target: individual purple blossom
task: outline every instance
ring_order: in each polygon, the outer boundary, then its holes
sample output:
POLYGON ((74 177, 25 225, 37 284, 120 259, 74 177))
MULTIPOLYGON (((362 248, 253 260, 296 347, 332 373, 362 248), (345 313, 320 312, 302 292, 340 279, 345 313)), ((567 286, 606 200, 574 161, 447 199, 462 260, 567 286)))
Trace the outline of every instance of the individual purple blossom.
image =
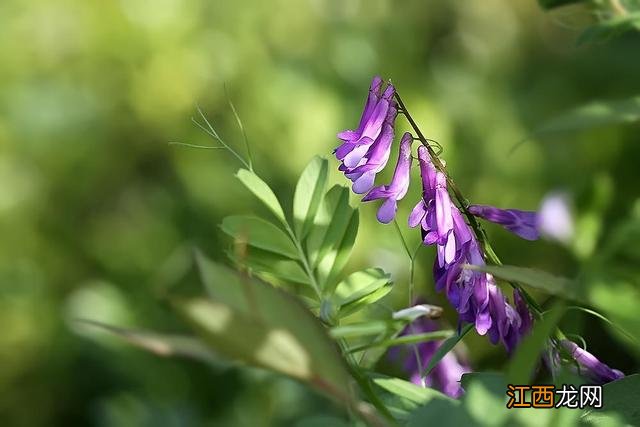
POLYGON ((423 198, 416 204, 409 217, 409 227, 415 227, 420 224, 423 231, 423 240, 426 245, 437 243, 445 248, 445 260, 451 261, 455 251, 455 239, 453 233, 453 219, 450 212, 452 205, 447 189, 446 177, 442 172, 438 171, 430 160, 426 147, 421 145, 418 149, 418 153, 423 187, 423 198))
MULTIPOLYGON (((405 345, 403 354, 404 360, 403 367, 411 382, 419 386, 425 386, 434 388, 453 398, 458 398, 464 393, 459 381, 462 375, 471 371, 467 363, 454 352, 449 352, 440 360, 426 377, 422 376, 421 369, 425 369, 443 341, 429 341, 413 345, 405 345), (413 349, 415 345, 420 362, 419 364, 413 349)), ((405 336, 436 331, 440 329, 439 324, 435 321, 423 316, 415 320, 409 325, 404 328, 400 335, 405 336)), ((397 358, 400 353, 399 347, 390 349, 390 357, 397 358)))
POLYGON ((526 211, 515 209, 502 209, 487 205, 471 205, 468 209, 472 214, 500 225, 517 235, 527 240, 537 240, 542 235, 554 240, 567 243, 573 235, 573 222, 567 199, 562 193, 552 193, 544 198, 538 211, 526 211))
POLYGON ((397 106, 394 98, 395 90, 392 84, 388 84, 386 88, 382 93, 383 82, 380 77, 374 77, 358 128, 354 130, 347 130, 339 133, 337 137, 344 142, 334 150, 337 159, 341 161, 340 171, 345 173, 345 176, 353 182, 352 190, 358 194, 364 194, 373 187, 376 174, 380 172, 386 165, 390 155, 391 146, 394 136, 394 125, 397 114, 397 106))
POLYGON ((467 209, 474 215, 495 223, 502 225, 506 229, 527 240, 536 240, 541 236, 537 227, 537 213, 533 211, 526 211, 515 209, 500 209, 492 206, 484 205, 472 205, 467 209))
POLYGON ((363 199, 364 202, 373 200, 384 199, 384 201, 380 207, 377 214, 377 219, 382 223, 389 223, 394 219, 397 211, 397 202, 405 196, 408 190, 410 179, 410 172, 412 160, 411 151, 411 146, 413 139, 412 135, 407 131, 401 139, 398 159, 392 180, 389 185, 382 185, 371 189, 363 199))
POLYGON ((579 346, 575 343, 569 340, 563 339, 560 344, 564 350, 568 352, 578 365, 578 373, 583 376, 596 383, 601 384, 617 380, 622 378, 625 376, 621 371, 611 368, 597 359, 595 356, 579 346))
POLYGON ((394 137, 393 120, 394 122, 397 112, 395 105, 388 110, 387 121, 383 124, 383 128, 381 133, 373 144, 367 147, 366 157, 361 158, 357 166, 350 168, 343 162, 338 169, 346 174, 344 175, 353 182, 352 190, 357 194, 363 194, 370 190, 374 184, 376 174, 380 172, 386 165, 390 156, 391 148, 394 137))

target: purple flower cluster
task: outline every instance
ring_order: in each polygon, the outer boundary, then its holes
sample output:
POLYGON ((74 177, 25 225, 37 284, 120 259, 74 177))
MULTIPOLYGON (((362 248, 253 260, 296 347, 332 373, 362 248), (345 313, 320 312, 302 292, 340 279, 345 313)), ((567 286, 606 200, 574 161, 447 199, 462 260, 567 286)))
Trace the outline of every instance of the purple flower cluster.
MULTIPOLYGON (((517 289, 513 293, 513 304, 503 295, 492 275, 468 266, 485 266, 485 254, 474 232, 450 198, 446 174, 435 167, 426 146, 420 145, 418 151, 423 190, 422 197, 410 214, 408 221, 410 227, 420 226, 424 245, 435 245, 437 254, 433 269, 436 290, 445 292, 448 299, 459 314, 460 322, 471 322, 480 335, 488 334, 492 343, 502 342, 510 353, 522 337, 530 331, 533 319, 528 307, 517 289)), ((381 223, 389 223, 395 218, 398 202, 406 195, 409 185, 412 159, 411 148, 414 137, 408 132, 402 136, 395 172, 389 184, 374 187, 376 175, 384 169, 389 159, 394 138, 394 126, 398 111, 395 89, 391 83, 385 85, 380 77, 373 78, 358 129, 342 131, 337 135, 342 142, 333 152, 341 163, 339 169, 353 183, 352 188, 356 194, 366 194, 362 201, 383 200, 376 216, 381 223)), ((560 194, 552 194, 545 198, 537 212, 512 209, 504 209, 483 205, 471 205, 466 212, 501 225, 508 230, 527 240, 535 240, 542 236, 568 243, 573 234, 573 222, 566 198, 560 194)), ((619 378, 623 374, 608 367, 570 341, 561 343, 592 377, 606 381, 619 378)), ((421 354, 431 355, 431 348, 425 343, 421 354)), ((442 387, 448 394, 455 395, 458 389, 442 387)), ((433 380, 442 384, 450 382, 434 377, 433 380)))
POLYGON ((479 266, 485 265, 484 254, 471 228, 464 220, 459 210, 452 202, 447 189, 446 175, 435 168, 425 147, 420 145, 418 152, 423 188, 423 197, 414 208, 409 217, 409 227, 421 226, 424 245, 436 245, 437 254, 434 266, 434 280, 438 291, 445 291, 447 297, 460 315, 460 320, 476 324, 475 328, 480 335, 488 334, 491 342, 495 344, 501 340, 509 351, 513 349, 522 336, 528 332, 532 323, 532 317, 526 305, 516 289, 513 296, 515 307, 510 305, 496 284, 493 276, 487 273, 465 268, 467 264, 479 266))
POLYGON ((389 84, 384 91, 382 78, 375 76, 371 84, 369 93, 359 125, 356 130, 346 130, 338 134, 338 138, 344 142, 333 151, 337 159, 341 161, 339 169, 353 184, 352 188, 355 193, 362 194, 367 192, 373 187, 376 174, 383 170, 388 161, 394 136, 394 125, 397 114, 397 106, 393 98, 395 91, 393 85, 389 84))
MULTIPOLYGON (((453 398, 458 398, 464 393, 460 383, 461 375, 472 371, 467 363, 454 352, 448 352, 426 377, 422 377, 421 368, 425 369, 443 341, 429 341, 416 344, 420 364, 412 350, 412 346, 406 345, 404 355, 404 369, 410 377, 410 381, 416 385, 434 388, 453 398)), ((435 321, 423 316, 415 320, 402 331, 400 335, 405 336, 433 332, 441 329, 439 324, 435 321)), ((396 347, 390 350, 390 357, 398 358, 400 348, 396 347)))

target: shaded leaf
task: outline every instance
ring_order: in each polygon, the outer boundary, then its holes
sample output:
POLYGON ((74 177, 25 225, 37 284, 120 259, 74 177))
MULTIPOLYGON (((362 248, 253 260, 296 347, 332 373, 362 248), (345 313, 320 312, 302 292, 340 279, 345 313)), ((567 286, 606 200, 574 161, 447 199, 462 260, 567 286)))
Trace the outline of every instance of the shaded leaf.
POLYGON ((543 8, 548 9, 554 8, 570 4, 577 3, 585 2, 585 0, 538 0, 539 3, 543 8))
POLYGON ((289 237, 279 228, 273 224, 260 218, 248 216, 229 216, 224 218, 221 227, 223 231, 234 238, 237 244, 246 244, 293 259, 298 259, 296 247, 289 237))
POLYGON ((444 341, 436 351, 430 360, 428 364, 425 369, 424 376, 429 375, 433 369, 442 359, 445 355, 449 353, 468 332, 473 328, 474 324, 466 324, 461 330, 459 335, 452 336, 444 341))
POLYGON ((301 240, 306 236, 310 229, 321 201, 325 193, 328 171, 328 160, 315 156, 302 173, 297 183, 293 201, 293 214, 295 231, 297 236, 301 240))
POLYGON ((587 28, 579 37, 577 41, 578 46, 584 43, 597 42, 604 42, 631 30, 640 30, 640 12, 632 12, 621 16, 617 16, 598 23, 587 28))
POLYGON ((627 425, 640 425, 640 407, 638 404, 638 396, 640 396, 640 374, 634 374, 604 385, 602 390, 604 402, 603 409, 589 411, 584 417, 586 421, 595 424, 604 421, 606 413, 615 413, 622 417, 624 421, 627 425))
POLYGON ((265 274, 270 275, 280 280, 287 282, 311 285, 310 279, 298 262, 282 258, 270 252, 264 251, 256 248, 241 254, 230 253, 228 254, 232 261, 250 270, 254 273, 265 274))
POLYGON ((556 276, 544 271, 530 268, 504 265, 486 265, 482 266, 476 265, 465 265, 465 268, 482 271, 489 273, 500 279, 507 281, 520 283, 545 292, 551 294, 561 296, 570 299, 581 299, 577 290, 578 288, 577 283, 564 277, 556 276))
POLYGON ((594 102, 578 107, 574 109, 558 115, 535 130, 534 134, 546 134, 551 133, 582 130, 612 124, 636 122, 640 119, 640 95, 626 99, 594 102))
POLYGON ((439 331, 417 334, 407 335, 373 342, 349 349, 349 353, 353 353, 376 347, 381 347, 385 348, 399 345, 416 344, 426 342, 443 340, 454 336, 455 331, 451 330, 441 330, 439 331))
POLYGON ((277 198, 269 186, 259 177, 254 173, 246 169, 240 169, 235 176, 259 199, 263 202, 272 213, 284 224, 286 223, 284 212, 277 198))
POLYGON ((541 353, 545 348, 550 337, 565 311, 564 305, 560 303, 556 303, 556 305, 541 318, 536 321, 530 334, 523 339, 518 345, 512 358, 507 367, 507 374, 510 384, 529 384, 534 370, 540 359, 541 353))
POLYGON ((91 320, 82 319, 77 321, 80 325, 85 325, 105 331, 121 338, 129 343, 163 357, 179 356, 191 358, 203 361, 216 366, 222 365, 222 363, 210 349, 206 345, 196 338, 184 335, 164 334, 148 331, 122 328, 91 320))

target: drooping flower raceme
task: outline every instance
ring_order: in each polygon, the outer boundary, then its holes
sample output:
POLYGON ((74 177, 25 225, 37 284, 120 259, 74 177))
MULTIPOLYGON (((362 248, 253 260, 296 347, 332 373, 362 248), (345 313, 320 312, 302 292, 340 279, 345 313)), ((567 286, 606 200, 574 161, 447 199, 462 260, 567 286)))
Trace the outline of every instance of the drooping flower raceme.
POLYGON ((353 182, 352 190, 358 194, 363 194, 369 191, 374 185, 375 177, 386 165, 388 161, 394 136, 394 125, 397 114, 397 107, 394 98, 395 89, 390 83, 382 93, 383 81, 378 77, 374 77, 359 125, 356 130, 347 130, 339 133, 338 137, 344 142, 333 151, 337 159, 341 161, 339 169, 349 179, 353 182))
MULTIPOLYGON (((436 245, 437 253, 433 268, 436 289, 443 292, 459 314, 459 321, 472 323, 479 334, 488 336, 494 344, 501 341, 510 353, 524 335, 530 331, 533 319, 528 306, 517 289, 513 292, 513 306, 502 293, 493 276, 474 268, 485 266, 485 254, 473 230, 450 198, 447 188, 447 175, 435 167, 425 146, 419 146, 418 153, 423 189, 422 197, 410 214, 408 223, 412 227, 420 226, 424 245, 436 245)), ((392 221, 396 214, 397 202, 405 196, 409 183, 412 135, 405 134, 400 145, 400 152, 394 175, 390 184, 373 188, 376 174, 382 171, 388 162, 394 137, 394 126, 398 111, 395 89, 390 83, 385 87, 381 78, 374 77, 358 128, 338 133, 342 143, 334 152, 341 164, 339 169, 353 183, 352 188, 356 194, 366 194, 364 201, 384 199, 377 215, 379 221, 385 223, 392 221)), ((472 205, 464 212, 499 224, 525 239, 534 240, 544 236, 567 243, 573 235, 573 223, 566 197, 555 193, 545 198, 537 212, 498 208, 485 205, 472 205)), ((563 344, 581 366, 594 378, 606 381, 621 377, 622 373, 607 367, 585 351, 569 342, 563 344)))
MULTIPOLYGON (((480 266, 485 264, 483 252, 473 232, 451 200, 447 190, 446 176, 435 168, 425 147, 421 146, 418 151, 423 187, 423 196, 413 210, 409 218, 409 225, 413 227, 421 226, 424 244, 428 245, 437 244, 437 255, 434 264, 434 280, 438 291, 444 290, 449 300, 459 313, 461 321, 473 323, 478 333, 482 335, 489 334, 490 340, 495 344, 501 340, 509 351, 513 349, 521 337, 528 332, 531 324, 531 316, 526 307, 521 306, 515 309, 510 305, 496 284, 493 276, 484 272, 465 268, 466 264, 480 266)), ((518 294, 514 299, 519 298, 516 302, 521 301, 518 294)))
MULTIPOLYGON (((421 386, 425 386, 434 388, 453 398, 459 398, 463 393, 460 381, 462 375, 471 371, 467 363, 456 352, 448 352, 426 377, 422 377, 421 369, 425 369, 438 349, 441 345, 442 341, 429 341, 416 344, 420 364, 411 346, 405 344, 401 354, 399 347, 392 348, 389 353, 392 358, 396 358, 402 354, 404 362, 403 366, 412 383, 421 386)), ((415 320, 411 324, 404 328, 400 335, 405 336, 436 331, 440 329, 438 322, 423 316, 415 320)))
POLYGON ((413 139, 412 135, 408 132, 403 135, 400 143, 399 154, 395 170, 390 184, 378 186, 370 190, 361 201, 369 201, 383 199, 384 201, 380 207, 377 214, 377 219, 382 223, 389 223, 394 219, 397 211, 397 202, 405 196, 408 190, 410 178, 410 172, 412 160, 411 151, 411 146, 413 139))

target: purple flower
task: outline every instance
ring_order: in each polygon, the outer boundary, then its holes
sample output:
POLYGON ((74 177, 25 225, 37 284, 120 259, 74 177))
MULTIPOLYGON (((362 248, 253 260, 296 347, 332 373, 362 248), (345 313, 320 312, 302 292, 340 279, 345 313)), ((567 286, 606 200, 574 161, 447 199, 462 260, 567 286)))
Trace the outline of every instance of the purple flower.
POLYGON ((557 193, 551 193, 543 199, 539 211, 526 211, 515 209, 503 209, 486 205, 469 205, 469 212, 488 221, 501 225, 506 229, 527 240, 537 240, 542 235, 554 240, 567 243, 573 235, 573 222, 567 199, 564 195, 557 193))
POLYGON ((471 205, 468 209, 472 214, 501 225, 506 229, 527 240, 536 240, 541 236, 536 226, 537 220, 537 216, 536 212, 513 209, 500 209, 492 206, 484 205, 471 205))
POLYGON ((408 132, 403 135, 401 140, 398 159, 394 173, 390 184, 386 185, 378 186, 370 190, 369 193, 362 199, 364 202, 381 199, 385 200, 379 209, 377 215, 378 220, 382 223, 389 223, 394 219, 397 211, 397 202, 405 196, 408 190, 410 179, 410 170, 412 161, 411 150, 411 146, 413 139, 411 134, 408 132))
POLYGON ((620 371, 616 369, 613 369, 601 362, 593 355, 580 347, 575 343, 566 339, 559 342, 562 348, 568 352, 578 365, 578 373, 597 383, 601 384, 617 380, 623 378, 624 374, 620 371))
POLYGON ((423 188, 423 198, 416 204, 409 217, 409 227, 416 227, 419 223, 422 227, 424 244, 429 245, 436 243, 444 246, 447 260, 451 261, 455 251, 455 239, 453 233, 453 219, 451 213, 452 204, 447 190, 446 177, 442 172, 436 170, 429 157, 426 147, 420 145, 418 152, 423 188))
MULTIPOLYGON (((441 345, 442 341, 430 341, 416 344, 420 365, 411 346, 404 346, 404 368, 409 376, 411 382, 417 385, 431 387, 436 389, 453 398, 458 398, 464 393, 460 383, 460 379, 463 374, 472 371, 467 363, 461 360, 455 352, 448 352, 426 377, 422 377, 420 368, 425 369, 437 350, 441 345)), ((440 329, 437 322, 425 317, 420 317, 407 326, 400 334, 402 336, 432 332, 440 329)), ((400 354, 398 347, 390 349, 390 356, 396 358, 400 354)))
POLYGON ((390 155, 391 146, 394 136, 394 124, 397 113, 397 107, 394 99, 395 89, 390 83, 381 94, 383 83, 380 77, 374 77, 370 87, 370 91, 360 122, 359 127, 355 130, 347 130, 339 133, 338 136, 343 142, 334 152, 338 160, 342 162, 339 170, 345 173, 345 176, 353 182, 352 190, 359 195, 365 193, 373 187, 376 174, 380 172, 386 165, 390 155))

